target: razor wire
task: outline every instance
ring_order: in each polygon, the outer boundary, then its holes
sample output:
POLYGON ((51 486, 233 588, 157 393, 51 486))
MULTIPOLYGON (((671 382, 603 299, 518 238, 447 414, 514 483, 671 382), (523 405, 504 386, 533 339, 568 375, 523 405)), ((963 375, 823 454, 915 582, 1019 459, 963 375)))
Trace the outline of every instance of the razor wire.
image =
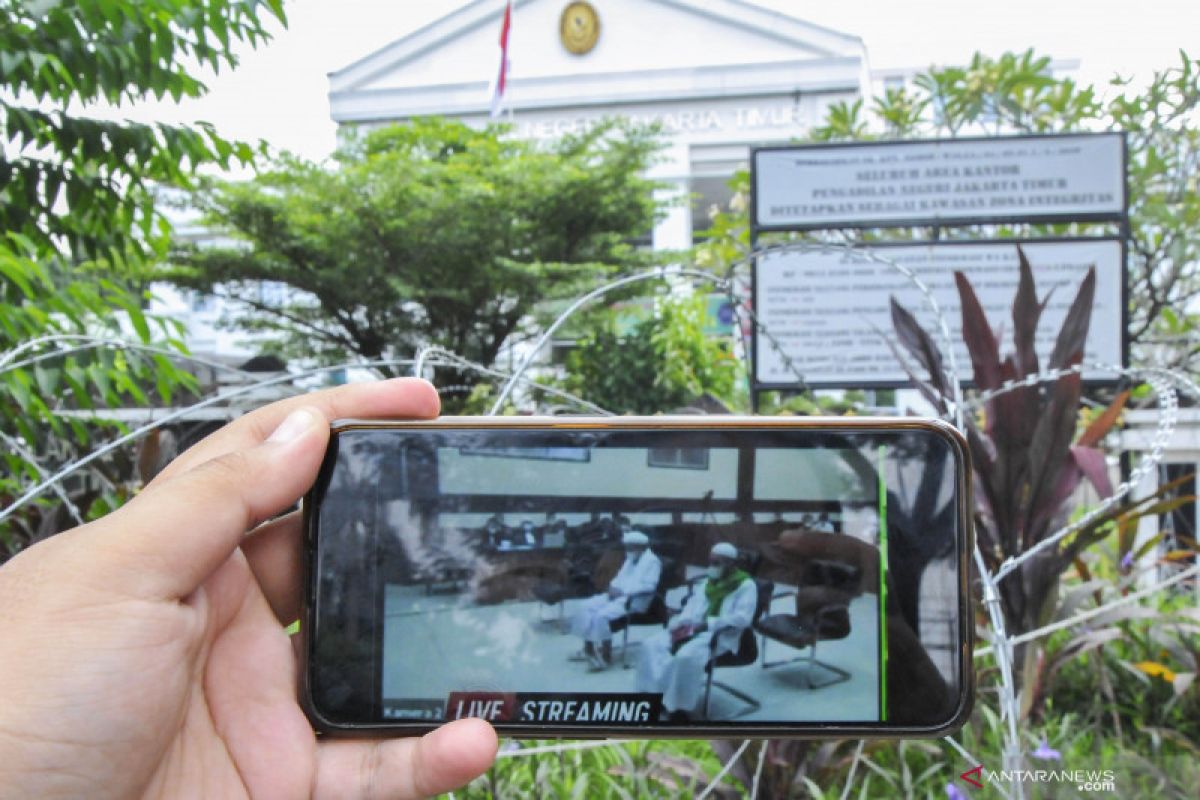
POLYGON ((612 281, 588 292, 571 303, 540 336, 512 374, 502 388, 487 415, 497 415, 518 381, 531 366, 541 350, 559 328, 579 310, 592 301, 610 292, 634 283, 650 280, 664 280, 674 277, 689 277, 712 281, 723 288, 725 279, 706 271, 677 267, 662 267, 644 271, 612 281))
MULTIPOLYGON (((351 368, 374 369, 412 366, 414 359, 379 359, 315 367, 256 380, 246 385, 227 389, 189 405, 167 411, 160 416, 108 442, 46 476, 27 489, 0 510, 0 523, 7 519, 18 510, 48 490, 57 492, 61 481, 92 463, 159 428, 184 419, 204 409, 225 404, 231 400, 269 388, 351 368)), ((528 383, 538 389, 578 402, 585 407, 602 411, 599 407, 568 392, 544 385, 522 376, 517 376, 517 380, 528 383)), ((457 357, 453 360, 443 359, 444 364, 474 369, 490 376, 508 377, 503 373, 457 357)), ((160 348, 153 348, 130 342, 122 342, 122 350, 144 350, 172 355, 185 360, 193 357, 160 348)), ((97 419, 104 419, 103 410, 95 410, 91 415, 97 419)), ((254 375, 227 365, 221 365, 228 370, 239 371, 248 376, 254 375)), ((101 343, 93 346, 105 346, 101 343)))
MULTIPOLYGON (((869 248, 852 242, 799 241, 767 245, 756 249, 730 265, 729 274, 731 279, 735 272, 744 268, 753 268, 758 259, 790 253, 841 253, 881 265, 896 272, 908 280, 920 294, 921 300, 934 320, 937 336, 944 351, 943 377, 952 394, 947 400, 949 413, 958 428, 962 428, 963 399, 961 383, 958 377, 957 358, 949 325, 939 303, 930 286, 912 269, 869 248)), ((756 333, 763 335, 790 367, 791 361, 767 326, 759 320, 755 310, 749 309, 750 315, 756 333)), ((800 375, 800 383, 805 383, 799 369, 794 369, 795 374, 800 375)))
MULTIPOLYGON (((511 375, 485 366, 461 357, 446 349, 435 345, 429 345, 421 349, 414 360, 412 374, 416 377, 423 377, 424 367, 442 365, 471 369, 487 376, 507 380, 513 379, 511 375)), ((532 382, 519 375, 515 378, 530 383, 538 389, 555 397, 573 402, 602 416, 614 416, 614 413, 572 393, 557 387, 532 382)), ((494 415, 494 411, 489 415, 494 415)))
MULTIPOLYGON (((997 583, 1026 560, 1099 518, 1133 490, 1159 461, 1176 425, 1178 405, 1175 385, 1200 399, 1200 388, 1184 374, 1161 368, 1125 368, 1098 364, 1103 369, 1134 378, 1142 376, 1155 392, 1159 407, 1158 429, 1150 450, 1127 480, 1100 506, 1003 565, 1003 571, 990 572, 977 542, 973 555, 980 576, 981 592, 991 627, 992 646, 1000 674, 1000 713, 1005 729, 1004 768, 1016 770, 1020 765, 1019 704, 1014 682, 1013 648, 1028 639, 1008 637, 997 583)), ((673 274, 706 278, 728 293, 737 315, 743 308, 734 296, 734 273, 761 257, 790 252, 824 252, 839 251, 889 267, 909 280, 920 293, 924 303, 933 317, 944 352, 943 377, 951 392, 947 413, 959 431, 965 431, 965 414, 970 408, 1022 387, 1048 382, 1082 371, 1084 365, 1038 373, 1006 383, 968 405, 964 400, 949 324, 931 289, 913 270, 868 248, 849 243, 798 242, 760 248, 733 264, 723 279, 713 274, 681 269, 673 274)), ((628 283, 664 275, 656 270, 602 286, 581 298, 559 316, 522 361, 490 412, 497 413, 511 386, 527 370, 552 333, 584 304, 628 283)), ((753 333, 763 335, 804 384, 802 375, 754 310, 748 309, 753 333)), ((747 739, 709 786, 719 781, 750 743, 747 739)), ((1008 793, 1013 798, 1024 798, 1024 787, 1017 781, 1008 793)), ((969 755, 953 737, 944 737, 961 756, 969 755)), ((1164 582, 1138 596, 1146 596, 1168 585, 1164 582)), ((852 784, 853 774, 848 777, 847 788, 852 784)))
MULTIPOLYGON (((48 473, 38 457, 16 438, 0 431, 0 442, 6 445, 30 466, 38 478, 44 478, 48 473)), ((53 482, 49 488, 64 505, 73 521, 78 525, 85 524, 84 517, 69 495, 58 482, 53 482)))
POLYGON ((112 337, 103 337, 80 334, 68 334, 40 338, 13 349, 4 357, 0 357, 0 374, 35 365, 39 363, 101 348, 137 352, 164 356, 174 360, 182 360, 202 365, 218 371, 242 374, 252 374, 236 366, 173 349, 112 337), (24 352, 49 344, 56 344, 61 342, 82 342, 72 347, 57 349, 12 364, 10 356, 15 353, 24 352))
POLYGON ((705 788, 696 796, 696 800, 702 800, 716 790, 721 781, 734 765, 750 745, 752 739, 744 739, 728 760, 724 763, 722 767, 713 777, 705 788))
MULTIPOLYGON (((1014 646, 1039 639, 1059 631, 1067 629, 1104 615, 1118 608, 1135 603, 1169 587, 1195 576, 1200 576, 1200 563, 1182 570, 1148 587, 1141 589, 1099 606, 1075 614, 1068 618, 1056 621, 1011 638, 1008 642, 1014 646)), ((979 658, 994 654, 993 650, 985 647, 976 650, 973 656, 979 658)))
POLYGON ((756 767, 753 775, 750 792, 749 800, 757 800, 758 796, 761 778, 765 763, 770 740, 765 739, 761 742, 756 767))
MULTIPOLYGON (((847 242, 795 242, 758 248, 732 264, 725 275, 681 267, 658 268, 612 281, 577 298, 541 335, 511 374, 480 364, 437 346, 424 347, 411 359, 382 359, 308 368, 298 372, 258 379, 161 415, 50 474, 35 462, 39 480, 0 511, 0 523, 33 499, 50 490, 72 507, 60 484, 68 476, 122 446, 197 411, 264 389, 350 368, 373 369, 411 367, 417 376, 428 366, 471 370, 489 378, 504 381, 488 415, 497 414, 519 383, 575 404, 593 413, 609 415, 613 413, 558 387, 541 384, 525 376, 554 332, 584 306, 610 292, 639 281, 687 278, 709 282, 729 297, 742 336, 741 314, 748 318, 751 335, 762 336, 803 386, 804 375, 754 308, 745 306, 737 296, 737 272, 761 258, 789 252, 841 252, 886 266, 905 277, 917 289, 936 326, 936 334, 944 350, 943 377, 951 392, 946 413, 959 430, 965 430, 965 414, 1008 392, 1055 381, 1090 368, 1149 384, 1155 396, 1158 416, 1155 434, 1136 468, 1101 504, 995 569, 989 571, 978 543, 973 553, 983 604, 989 618, 991 646, 978 649, 976 655, 991 654, 995 658, 1000 678, 998 697, 1004 730, 1004 768, 1018 769, 1022 759, 1019 729, 1019 703, 1014 684, 1013 648, 1096 618, 1120 606, 1129 605, 1200 574, 1199 564, 1116 600, 1016 636, 1007 635, 998 583, 1034 556, 1095 521, 1135 490, 1161 460, 1178 422, 1178 391, 1200 400, 1200 387, 1184 373, 1158 366, 1128 368, 1092 362, 1032 374, 1006 382, 965 402, 949 324, 930 287, 912 270, 862 244, 847 242)), ((253 376, 238 367, 160 347, 109 337, 54 335, 27 342, 0 355, 0 373, 97 348, 123 349, 190 361, 213 369, 253 376), (17 361, 21 355, 52 345, 56 349, 17 361)), ((620 746, 624 740, 574 741, 502 750, 499 758, 518 758, 574 750, 620 746)), ((699 798, 710 795, 751 745, 746 738, 709 781, 699 798)), ((857 765, 863 758, 863 740, 859 740, 841 795, 846 798, 854 785, 857 765)), ((766 740, 760 748, 750 791, 755 798, 767 754, 766 740)), ((971 766, 981 763, 950 735, 943 741, 971 766)), ((1013 798, 1024 798, 1024 788, 1018 780, 1004 793, 1013 798)))
MULTIPOLYGON (((1178 417, 1178 398, 1175 390, 1157 370, 1131 370, 1106 366, 1106 368, 1131 376, 1145 375, 1147 384, 1152 388, 1157 397, 1159 410, 1157 429, 1149 451, 1125 480, 1116 487, 1111 495, 1078 519, 1044 538, 1018 555, 1008 559, 997 568, 993 578, 998 582, 1016 570, 1024 563, 1043 551, 1051 548, 1066 537, 1087 527, 1113 508, 1140 483, 1161 461, 1164 450, 1174 431, 1178 417)), ((1057 380, 1059 376, 1049 372, 1056 377, 1048 377, 1043 380, 1057 380)), ((1065 373, 1079 371, 1072 369, 1055 371, 1065 373)))
POLYGON ((847 800, 854 784, 855 774, 865 746, 865 740, 860 739, 857 743, 854 754, 840 798, 840 800, 847 800))
MULTIPOLYGON (((925 304, 935 319, 946 357, 943 369, 945 382, 952 392, 948 410, 956 427, 962 430, 964 426, 962 391, 949 325, 930 287, 908 268, 869 250, 864 251, 849 243, 796 242, 762 248, 731 264, 725 277, 707 271, 678 268, 661 268, 638 273, 603 285, 580 297, 561 313, 538 339, 514 371, 487 414, 496 415, 517 382, 531 366, 554 332, 586 304, 610 292, 635 282, 673 277, 691 277, 707 281, 724 290, 737 314, 743 309, 734 292, 734 276, 740 268, 754 265, 756 258, 789 252, 844 252, 876 262, 895 270, 909 280, 919 291, 925 304)), ((785 365, 804 383, 803 375, 753 308, 747 309, 754 334, 764 335, 771 347, 783 357, 785 365)), ((700 797, 706 796, 742 754, 752 740, 746 739, 700 797)), ((1004 624, 998 594, 992 586, 996 601, 990 606, 994 624, 1002 631, 1004 624)), ((1011 740, 1019 742, 1015 725, 1015 715, 1006 713, 1011 729, 1011 740)), ((1013 695, 1010 657, 1006 672, 1008 694, 1013 695)), ((976 548, 976 558, 982 567, 981 552, 976 548)))

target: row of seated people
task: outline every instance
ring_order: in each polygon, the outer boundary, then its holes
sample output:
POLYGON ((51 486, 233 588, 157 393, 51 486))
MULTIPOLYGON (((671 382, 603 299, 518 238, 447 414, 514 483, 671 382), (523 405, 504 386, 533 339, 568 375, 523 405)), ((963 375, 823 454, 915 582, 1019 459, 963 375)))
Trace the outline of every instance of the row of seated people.
POLYGON ((860 570, 839 562, 813 560, 804 577, 806 585, 790 593, 775 594, 775 581, 755 576, 762 561, 762 551, 736 548, 731 542, 718 542, 709 549, 705 573, 685 581, 680 559, 663 554, 663 542, 652 548, 648 535, 633 529, 623 536, 625 559, 605 590, 586 599, 571 618, 570 632, 582 639, 582 648, 571 659, 587 662, 591 671, 607 670, 613 663, 613 635, 622 631, 621 661, 628 666, 628 630, 632 625, 661 625, 663 630, 643 641, 637 665, 636 691, 662 694, 664 713, 670 718, 709 718, 712 687, 717 686, 742 700, 750 712, 761 706, 757 699, 712 677, 715 668, 753 664, 762 652, 764 668, 794 661, 765 662, 767 638, 808 650, 806 676, 812 689, 849 679, 849 672, 816 660, 816 643, 822 639, 843 638, 850 634, 849 604, 860 588, 860 570), (795 593, 798 613, 770 614, 771 601, 795 593), (667 593, 680 586, 687 591, 679 608, 668 607, 667 593), (810 677, 815 667, 823 667, 836 677, 817 686, 810 677), (761 652, 754 634, 764 637, 761 652))
POLYGON ((594 513, 591 519, 579 525, 571 526, 550 512, 543 525, 535 525, 532 520, 526 519, 515 525, 507 525, 499 514, 492 515, 483 526, 480 542, 485 549, 500 550, 573 547, 582 544, 601 545, 619 543, 621 534, 632 527, 628 517, 617 513, 606 517, 594 513))
MULTIPOLYGON (((600 554, 619 545, 621 533, 631 527, 628 517, 620 514, 604 516, 593 514, 591 519, 573 527, 550 512, 541 526, 526 519, 514 525, 507 524, 500 514, 493 514, 481 527, 472 529, 444 528, 435 530, 436 536, 422 537, 418 544, 408 544, 388 556, 393 571, 388 580, 399 584, 414 583, 424 584, 427 593, 438 591, 459 591, 466 587, 481 565, 497 554, 524 559, 526 563, 508 561, 503 568, 508 576, 532 566, 539 567, 557 563, 566 552, 573 560, 586 562, 588 570, 595 567, 600 554)), ((499 580, 493 580, 494 587, 481 591, 479 599, 483 602, 493 602, 504 599, 505 589, 499 580)))
MULTIPOLYGON (((628 516, 618 513, 605 516, 593 512, 591 519, 578 525, 571 526, 551 512, 547 514, 543 524, 539 525, 526 518, 516 525, 507 525, 500 514, 493 514, 484 525, 479 540, 485 548, 494 550, 571 547, 583 545, 619 544, 622 535, 633 527, 628 516)), ((801 524, 805 529, 832 533, 837 532, 837 525, 827 511, 805 516, 801 524)))
MULTIPOLYGON (((396 566, 395 583, 423 582, 429 592, 438 587, 460 590, 472 582, 477 602, 488 603, 530 598, 531 588, 541 600, 554 604, 566 599, 588 597, 610 581, 619 566, 621 536, 633 529, 628 517, 619 513, 596 515, 579 525, 569 525, 551 513, 540 527, 527 519, 515 525, 506 524, 499 514, 492 515, 481 528, 443 530, 439 536, 424 540, 415 552, 410 545, 390 559, 396 566)), ((712 542, 723 540, 736 542, 769 541, 796 524, 779 521, 768 523, 691 523, 638 527, 655 539, 655 550, 682 563, 702 563, 712 542)), ((814 516, 814 525, 822 522, 814 516)))

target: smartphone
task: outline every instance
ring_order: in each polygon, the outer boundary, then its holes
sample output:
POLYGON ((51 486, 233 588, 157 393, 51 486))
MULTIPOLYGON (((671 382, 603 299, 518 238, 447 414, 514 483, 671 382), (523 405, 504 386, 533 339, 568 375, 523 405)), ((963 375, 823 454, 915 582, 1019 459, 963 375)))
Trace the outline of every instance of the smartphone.
POLYGON ((304 501, 306 564, 302 698, 315 728, 325 733, 416 735, 459 717, 482 716, 508 736, 730 736, 941 736, 958 728, 969 714, 973 693, 967 560, 972 548, 969 463, 962 435, 946 423, 922 418, 602 417, 464 417, 412 422, 338 421, 316 483, 304 501))

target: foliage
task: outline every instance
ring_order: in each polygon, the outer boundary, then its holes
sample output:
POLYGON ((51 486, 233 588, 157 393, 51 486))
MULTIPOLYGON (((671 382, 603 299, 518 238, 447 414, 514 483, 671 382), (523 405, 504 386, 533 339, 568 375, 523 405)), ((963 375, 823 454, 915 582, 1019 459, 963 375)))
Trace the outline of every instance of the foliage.
MULTIPOLYGON (((1178 65, 1155 73, 1146 86, 1134 86, 1130 79, 1114 78, 1106 91, 1051 74, 1050 59, 1029 51, 990 58, 976 53, 967 66, 932 68, 916 76, 911 86, 890 89, 869 101, 858 100, 833 103, 822 123, 802 136, 809 141, 936 138, 965 135, 1097 131, 1125 131, 1128 138, 1130 334, 1135 357, 1193 369, 1200 354, 1199 319, 1190 311, 1200 294, 1200 137, 1200 63, 1181 52, 1178 65)), ((710 267, 732 264, 748 255, 748 173, 741 171, 731 181, 736 197, 730 208, 717 213, 696 261, 710 267)), ((974 237, 998 238, 1035 234, 1073 234, 1099 232, 1099 225, 999 226, 959 231, 974 237)), ((888 239, 912 238, 914 231, 888 231, 888 239)), ((870 230, 857 235, 869 240, 881 234, 870 230)), ((788 234, 787 239, 822 234, 788 234)))
MULTIPOLYGON (((1028 770, 1079 770, 1100 773, 1110 769, 1118 797, 1191 798, 1198 773, 1187 749, 1146 736, 1132 741, 1118 739, 1097 728, 1082 723, 1078 715, 1069 712, 1049 717, 1039 726, 1026 726, 1021 732, 1021 768, 1028 770)), ((854 796, 881 797, 946 798, 948 785, 955 785, 966 797, 1003 798, 1010 784, 997 775, 994 782, 989 774, 1004 771, 1004 726, 996 709, 988 701, 978 703, 972 718, 956 738, 983 765, 985 774, 976 776, 985 786, 977 790, 958 777, 973 766, 947 744, 926 742, 870 743, 856 777, 860 785, 854 796)), ((1096 795, 1069 781, 1046 780, 1040 783, 1025 783, 1026 794, 1032 798, 1087 797, 1096 795)), ((819 797, 837 797, 837 793, 826 789, 819 797)))
POLYGON ((489 364, 527 317, 545 301, 572 296, 601 277, 647 260, 630 241, 651 228, 657 212, 652 182, 641 176, 659 148, 654 130, 611 121, 545 146, 511 137, 505 124, 476 129, 452 120, 422 119, 353 138, 336 153, 334 165, 322 165, 285 155, 249 183, 210 182, 195 198, 211 225, 229 232, 237 245, 217 248, 180 248, 167 278, 188 286, 224 292, 249 312, 238 323, 279 333, 279 346, 290 353, 330 360, 408 356, 424 345, 437 344, 478 363, 489 364), (244 288, 257 280, 279 282, 293 291, 265 300, 244 288))
MULTIPOLYGON (((170 402, 174 396, 196 390, 195 379, 163 352, 141 351, 137 345, 159 341, 182 351, 174 325, 144 315, 135 296, 122 286, 102 277, 56 283, 47 267, 34 258, 0 250, 0 270, 6 280, 0 291, 0 443, 4 467, 0 472, 0 509, 60 467, 103 443, 107 435, 124 428, 105 419, 102 408, 170 402), (86 349, 60 358, 39 348, 20 348, 21 344, 65 336, 67 344, 100 338, 128 343, 115 348, 86 349), (136 333, 132 338, 123 330, 126 325, 136 333)), ((95 462, 76 479, 36 503, 30 503, 0 524, 0 561, 27 544, 51 534, 79 519, 99 516, 124 501, 137 481, 127 453, 118 453, 95 462)))
MULTIPOLYGON (((1111 610, 1080 628, 1055 634, 1048 642, 1036 676, 1034 712, 1066 708, 1120 738, 1142 735, 1164 737, 1191 747, 1200 755, 1200 689, 1195 680, 1200 671, 1200 613, 1187 589, 1180 591, 1165 591, 1156 597, 1154 606, 1129 605, 1111 610)), ((1065 618, 1093 603, 1098 606, 1128 595, 1147 580, 1196 561, 1196 542, 1179 535, 1178 548, 1154 559, 1151 552, 1161 544, 1161 533, 1131 550, 1127 520, 1138 513, 1162 513, 1194 497, 1175 497, 1176 486, 1168 485, 1139 503, 1153 507, 1147 511, 1138 507, 1113 522, 1105 539, 1075 562, 1075 572, 1066 574, 1056 617, 1065 618)))
POLYGON ((653 315, 638 323, 626 336, 618 333, 615 314, 601 315, 593 329, 583 337, 567 358, 565 383, 569 390, 606 409, 619 413, 651 414, 669 412, 686 406, 707 394, 729 406, 735 404, 735 395, 744 375, 728 341, 706 336, 704 297, 695 297, 688 299, 658 299, 653 315))
MULTIPOLYGON (((152 341, 179 347, 175 325, 147 318, 141 309, 146 297, 136 287, 151 262, 165 251, 168 226, 154 204, 163 187, 185 188, 199 165, 225 166, 251 157, 250 147, 224 141, 207 124, 188 127, 109 122, 83 117, 73 109, 100 102, 119 103, 151 96, 197 97, 206 89, 189 71, 197 65, 214 69, 237 63, 232 48, 239 40, 255 44, 265 37, 260 13, 284 19, 280 2, 249 3, 214 0, 183 4, 169 0, 110 0, 106 2, 52 3, 4 2, 0 28, 0 132, 5 146, 0 161, 0 376, 0 440, 5 469, 0 475, 0 509, 30 486, 97 443, 113 426, 82 413, 104 406, 169 402, 179 391, 194 388, 194 381, 163 354, 138 349, 152 341), (114 350, 78 345, 82 336, 122 339, 127 345, 114 350), (42 358, 58 342, 79 348, 74 354, 42 358)), ((0 524, 0 558, 70 523, 70 515, 97 514, 123 499, 132 470, 126 453, 100 460, 54 494, 26 506, 0 524)))
MULTIPOLYGON (((855 765, 856 740, 773 740, 768 743, 759 783, 759 798, 923 798, 945 800, 952 785, 968 797, 1001 798, 1008 787, 1002 776, 976 775, 986 786, 978 790, 959 778, 960 774, 980 764, 988 774, 1004 771, 1005 730, 989 687, 985 686, 968 723, 955 738, 976 761, 969 761, 945 741, 889 740, 867 741, 855 765)), ((515 742, 501 747, 504 754, 490 772, 454 795, 458 797, 620 798, 639 797, 682 798, 695 797, 742 743, 734 739, 711 743, 685 740, 649 740, 525 757, 510 755, 519 748, 515 742)), ((1130 728, 1124 736, 1076 711, 1051 709, 1040 723, 1022 727, 1020 769, 1112 771, 1117 795, 1127 797, 1191 798, 1199 775, 1195 741, 1169 735, 1170 731, 1130 728)), ((747 797, 760 757, 760 742, 753 741, 710 796, 722 798, 747 797)), ((1030 798, 1097 796, 1068 782, 1049 780, 1041 784, 1025 784, 1030 798)), ((562 743, 555 742, 526 742, 527 748, 562 743)))
MULTIPOLYGON (((942 800, 947 797, 1004 798, 1011 786, 1000 773, 1005 770, 1005 726, 995 704, 995 689, 983 679, 971 718, 954 738, 972 758, 968 759, 946 741, 898 740, 865 741, 860 759, 855 763, 856 740, 821 741, 770 740, 759 785, 761 797, 833 800, 844 797, 869 798, 922 798, 942 800), (985 773, 972 775, 985 785, 981 790, 966 783, 959 775, 979 765, 985 773), (960 791, 952 795, 948 786, 960 791)), ((1196 739, 1180 735, 1170 728, 1129 726, 1123 734, 1088 711, 1098 700, 1091 679, 1076 684, 1064 682, 1074 695, 1071 706, 1053 704, 1041 721, 1020 726, 1019 770, 1111 771, 1117 797, 1191 798, 1199 776, 1196 739)), ((1035 798, 1099 796, 1100 792, 1078 791, 1074 783, 1047 778, 1041 783, 1025 783, 1026 796, 1035 798)), ((729 774, 746 785, 751 781, 760 755, 755 742, 735 761, 729 774)), ((735 752, 738 742, 722 740, 712 744, 723 760, 735 752)), ((1128 699, 1133 705, 1161 699, 1162 693, 1132 693, 1128 699)), ((983 659, 979 675, 994 675, 994 669, 983 659)), ((1090 669, 1084 659, 1072 663, 1090 669)))
POLYGON ((188 72, 195 64, 214 69, 237 64, 231 47, 240 40, 255 44, 265 39, 259 7, 283 20, 282 1, 201 0, 186 4, 168 0, 113 0, 69 3, 5 1, 0 26, 0 84, 6 91, 0 102, 0 124, 6 147, 0 166, 0 230, 23 234, 41 253, 60 252, 71 262, 102 261, 111 267, 136 266, 166 243, 167 225, 154 208, 156 186, 188 186, 190 172, 199 165, 250 159, 250 147, 225 141, 206 123, 188 127, 103 121, 73 114, 68 108, 77 104, 132 101, 148 97, 199 97, 206 87, 188 72))
POLYGON ((759 413, 763 415, 831 416, 855 415, 865 410, 866 395, 862 390, 848 390, 838 395, 822 394, 818 395, 810 391, 787 396, 780 392, 765 392, 760 395, 759 413))

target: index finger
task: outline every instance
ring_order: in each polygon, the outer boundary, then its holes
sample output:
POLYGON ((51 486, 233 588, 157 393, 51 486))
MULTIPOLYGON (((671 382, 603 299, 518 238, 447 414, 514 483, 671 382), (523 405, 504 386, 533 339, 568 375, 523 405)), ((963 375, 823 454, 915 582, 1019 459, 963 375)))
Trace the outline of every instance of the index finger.
POLYGON ((147 486, 152 486, 222 455, 254 446, 265 440, 290 412, 302 406, 316 407, 330 420, 342 418, 435 418, 440 410, 440 400, 434 387, 424 379, 405 377, 372 382, 349 384, 281 400, 246 414, 206 437, 173 460, 147 486))

